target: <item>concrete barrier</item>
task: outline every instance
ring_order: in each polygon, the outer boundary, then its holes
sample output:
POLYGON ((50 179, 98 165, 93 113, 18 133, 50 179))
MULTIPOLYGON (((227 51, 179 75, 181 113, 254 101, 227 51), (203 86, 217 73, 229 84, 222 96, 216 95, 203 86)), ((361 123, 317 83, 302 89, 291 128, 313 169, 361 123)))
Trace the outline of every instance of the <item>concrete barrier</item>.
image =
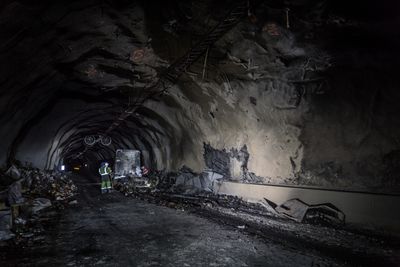
POLYGON ((222 194, 233 195, 241 197, 245 200, 255 202, 262 200, 266 198, 274 202, 279 205, 287 200, 294 198, 298 198, 309 204, 331 203, 344 212, 346 216, 346 222, 364 227, 388 231, 400 236, 400 195, 381 194, 364 192, 333 190, 318 188, 271 185, 248 184, 232 182, 223 182, 215 187, 217 193, 222 194))

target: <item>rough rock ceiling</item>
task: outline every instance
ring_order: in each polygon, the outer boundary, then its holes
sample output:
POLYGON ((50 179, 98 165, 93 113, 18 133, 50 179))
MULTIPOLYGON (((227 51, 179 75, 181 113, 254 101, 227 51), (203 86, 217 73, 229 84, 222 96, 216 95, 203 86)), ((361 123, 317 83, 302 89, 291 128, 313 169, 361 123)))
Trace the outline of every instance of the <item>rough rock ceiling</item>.
POLYGON ((111 158, 116 148, 135 147, 145 152, 147 163, 155 168, 175 169, 185 164, 198 169, 205 167, 203 157, 203 144, 209 144, 218 149, 239 149, 247 145, 250 155, 248 170, 266 181, 300 183, 375 186, 377 170, 392 162, 398 145, 397 98, 394 69, 398 68, 399 31, 394 31, 399 23, 394 1, 383 4, 371 1, 361 6, 333 1, 269 1, 249 9, 249 16, 220 39, 208 52, 206 65, 202 56, 165 95, 149 100, 110 134, 114 143, 109 147, 97 146, 86 150, 81 138, 89 134, 102 133, 140 96, 156 83, 161 74, 218 23, 230 7, 229 1, 204 1, 197 1, 121 1, 68 1, 64 3, 51 1, 5 1, 0 7, 0 26, 2 30, 0 53, 1 116, 2 160, 17 158, 36 162, 39 166, 51 168, 62 158, 74 159, 81 151, 86 151, 78 160, 91 162, 111 158), (358 177, 356 183, 347 177, 358 177), (366 168, 369 162, 376 162, 366 168))

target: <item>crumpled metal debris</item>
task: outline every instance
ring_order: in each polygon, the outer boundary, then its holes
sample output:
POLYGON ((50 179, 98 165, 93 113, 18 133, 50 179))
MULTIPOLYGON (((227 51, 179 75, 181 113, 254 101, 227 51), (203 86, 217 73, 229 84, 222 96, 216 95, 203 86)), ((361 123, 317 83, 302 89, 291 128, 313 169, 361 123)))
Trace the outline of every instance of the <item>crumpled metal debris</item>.
POLYGON ((302 222, 305 215, 309 206, 305 203, 302 201, 298 199, 291 199, 287 201, 276 207, 275 210, 279 213, 285 216, 298 222, 302 222))
POLYGON ((264 198, 264 200, 259 202, 260 205, 265 209, 272 214, 276 215, 277 214, 279 213, 276 210, 277 205, 273 202, 269 200, 266 198, 264 198))
POLYGON ((14 182, 8 189, 7 196, 8 204, 11 205, 18 204, 24 202, 24 199, 22 195, 22 189, 21 180, 14 182))
POLYGON ((35 198, 33 202, 32 212, 35 213, 36 213, 41 210, 46 208, 52 206, 51 200, 44 198, 35 198))
POLYGON ((0 241, 3 241, 8 240, 14 237, 16 235, 10 231, 11 225, 10 227, 11 219, 11 214, 10 210, 6 210, 4 211, 0 211, 0 241))
POLYGON ((225 177, 221 174, 217 173, 210 170, 206 170, 202 173, 201 178, 202 189, 209 192, 214 192, 215 184, 225 177))
POLYGON ((9 230, 0 230, 0 241, 3 241, 11 239, 15 236, 15 234, 9 230))
POLYGON ((341 226, 345 224, 345 214, 332 204, 330 203, 323 203, 325 204, 311 205, 308 209, 303 220, 304 223, 308 223, 320 225, 341 226))
POLYGON ((78 203, 78 201, 76 200, 72 200, 74 201, 71 201, 67 204, 72 205, 77 205, 78 203))
POLYGON ((175 183, 172 190, 176 191, 188 193, 196 193, 204 191, 207 192, 214 192, 214 186, 215 182, 221 180, 224 176, 211 170, 206 170, 199 174, 192 171, 191 169, 184 166, 181 169, 179 174, 176 178, 175 183))
POLYGON ((321 225, 340 226, 345 224, 345 214, 332 204, 330 203, 326 203, 314 205, 310 205, 298 199, 291 199, 274 208, 278 213, 290 219, 300 222, 321 225))
POLYGON ((183 191, 200 189, 202 188, 201 183, 199 176, 189 169, 183 169, 182 167, 180 175, 176 178, 176 179, 174 187, 175 187, 175 191, 183 191))
POLYGON ((21 173, 18 168, 14 165, 11 165, 11 167, 9 167, 9 169, 4 173, 10 177, 14 178, 15 179, 19 179, 21 177, 21 173))

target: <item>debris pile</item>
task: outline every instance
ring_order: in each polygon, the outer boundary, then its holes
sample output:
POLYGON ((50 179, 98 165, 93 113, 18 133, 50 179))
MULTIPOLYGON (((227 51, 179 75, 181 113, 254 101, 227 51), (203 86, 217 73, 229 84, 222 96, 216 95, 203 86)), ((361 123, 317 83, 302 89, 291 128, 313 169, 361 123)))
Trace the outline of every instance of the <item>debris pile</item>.
POLYGON ((209 194, 214 192, 217 184, 224 176, 210 170, 206 170, 201 173, 196 173, 184 165, 179 172, 175 173, 174 172, 166 173, 161 171, 151 173, 146 177, 129 177, 125 179, 117 179, 114 188, 126 195, 131 195, 135 193, 146 193, 158 191, 161 192, 177 193, 189 195, 208 192, 209 194))
POLYGON ((34 195, 45 196, 57 201, 69 200, 76 194, 77 188, 72 181, 73 180, 68 179, 66 175, 54 172, 50 172, 36 171, 34 174, 32 179, 31 192, 34 195))
POLYGON ((224 176, 211 170, 206 170, 200 174, 194 173, 191 169, 184 166, 182 167, 178 176, 176 177, 175 182, 172 187, 172 191, 177 192, 188 194, 193 194, 203 192, 209 192, 211 193, 215 191, 215 184, 223 178, 224 176))
POLYGON ((278 218, 286 220, 288 219, 296 222, 340 228, 345 225, 345 217, 344 213, 330 203, 326 203, 315 205, 309 205, 298 199, 291 199, 279 205, 278 205, 264 197, 264 201, 254 202, 248 202, 236 196, 224 195, 218 194, 218 184, 223 180, 224 176, 210 170, 206 170, 201 173, 196 173, 189 168, 184 166, 176 173, 168 173, 160 172, 154 175, 158 178, 157 183, 150 187, 144 189, 136 186, 133 180, 121 181, 114 187, 123 193, 127 196, 132 196, 152 203, 177 209, 185 210, 193 208, 198 208, 213 209, 226 208, 235 211, 258 216, 278 218))
POLYGON ((123 178, 125 179, 114 180, 114 184, 113 188, 116 190, 121 192, 122 193, 126 196, 127 196, 131 195, 135 193, 136 188, 133 183, 128 179, 130 178, 123 178))
MULTIPOLYGON (((131 177, 127 179, 119 179, 114 188, 121 192, 127 196, 132 196, 156 204, 183 210, 194 208, 216 209, 225 208, 239 212, 258 216, 279 218, 285 220, 289 219, 296 222, 341 228, 345 223, 345 214, 333 205, 329 203, 325 203, 316 205, 309 205, 298 199, 290 199, 283 203, 278 205, 266 198, 262 201, 256 202, 249 202, 235 196, 223 195, 218 194, 218 190, 220 183, 227 177, 210 169, 206 169, 201 173, 197 173, 184 165, 178 172, 153 172, 147 177, 131 177), (140 179, 146 182, 147 186, 141 186, 140 179), (155 181, 153 184, 148 181, 155 181)), ((249 176, 248 182, 253 182, 257 181, 261 178, 250 172, 245 172, 245 177, 249 176)), ((213 150, 211 154, 216 155, 220 152, 213 150)))
POLYGON ((135 193, 148 193, 152 191, 157 190, 156 188, 158 187, 159 183, 159 176, 158 176, 153 173, 154 174, 151 174, 139 177, 133 176, 127 176, 123 178, 115 179, 114 182, 113 188, 122 193, 126 196, 131 195, 135 193))
POLYGON ((0 172, 0 241, 8 240, 14 237, 20 238, 33 236, 33 232, 38 232, 40 227, 37 225, 38 214, 47 208, 54 206, 62 207, 72 201, 77 192, 77 188, 72 181, 65 174, 49 171, 44 171, 30 167, 18 167, 13 165, 4 172, 0 172))
POLYGON ((43 171, 35 168, 25 167, 16 168, 13 164, 5 173, 1 175, 1 181, 7 181, 0 190, 4 189, 7 193, 7 200, 9 205, 24 203, 23 193, 28 196, 37 196, 46 197, 58 201, 67 200, 73 197, 77 193, 77 188, 72 181, 73 180, 68 179, 66 175, 58 172, 50 171, 43 171))

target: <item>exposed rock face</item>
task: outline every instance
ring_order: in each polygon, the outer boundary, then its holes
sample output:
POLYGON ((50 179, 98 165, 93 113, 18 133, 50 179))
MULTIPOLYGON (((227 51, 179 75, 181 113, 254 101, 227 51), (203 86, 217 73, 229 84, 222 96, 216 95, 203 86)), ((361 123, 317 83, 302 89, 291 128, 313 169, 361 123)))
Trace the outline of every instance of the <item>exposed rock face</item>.
POLYGON ((239 150, 235 149, 231 149, 230 151, 223 150, 219 150, 212 148, 209 144, 204 144, 204 158, 206 166, 213 171, 217 173, 222 174, 226 177, 230 177, 237 180, 242 180, 246 175, 248 171, 247 165, 249 158, 249 154, 247 150, 247 146, 245 145, 239 150))
POLYGON ((110 147, 95 146, 78 156, 84 149, 82 139, 85 135, 101 133, 139 96, 154 84, 167 67, 183 54, 221 18, 226 9, 223 2, 217 4, 205 0, 194 3, 177 1, 171 8, 140 2, 135 3, 122 1, 112 4, 83 1, 79 3, 46 3, 29 6, 23 2, 10 1, 1 8, 0 25, 5 33, 2 40, 0 60, 10 67, 1 69, 1 129, 0 160, 5 163, 6 157, 33 162, 35 166, 53 168, 62 160, 95 162, 112 158, 117 148, 137 148, 143 152, 145 164, 155 169, 178 170, 183 164, 198 172, 205 168, 215 168, 235 180, 253 181, 248 176, 257 177, 257 182, 314 185, 327 187, 375 190, 385 184, 386 190, 397 190, 400 185, 398 177, 399 123, 399 83, 396 70, 399 66, 399 35, 393 32, 400 24, 396 15, 377 18, 373 21, 340 13, 346 7, 315 4, 310 1, 292 1, 290 28, 285 24, 283 6, 259 6, 249 19, 244 19, 208 50, 206 63, 204 56, 181 77, 180 81, 161 97, 150 99, 110 135, 114 141, 110 147), (302 15, 307 9, 312 16, 302 15))

